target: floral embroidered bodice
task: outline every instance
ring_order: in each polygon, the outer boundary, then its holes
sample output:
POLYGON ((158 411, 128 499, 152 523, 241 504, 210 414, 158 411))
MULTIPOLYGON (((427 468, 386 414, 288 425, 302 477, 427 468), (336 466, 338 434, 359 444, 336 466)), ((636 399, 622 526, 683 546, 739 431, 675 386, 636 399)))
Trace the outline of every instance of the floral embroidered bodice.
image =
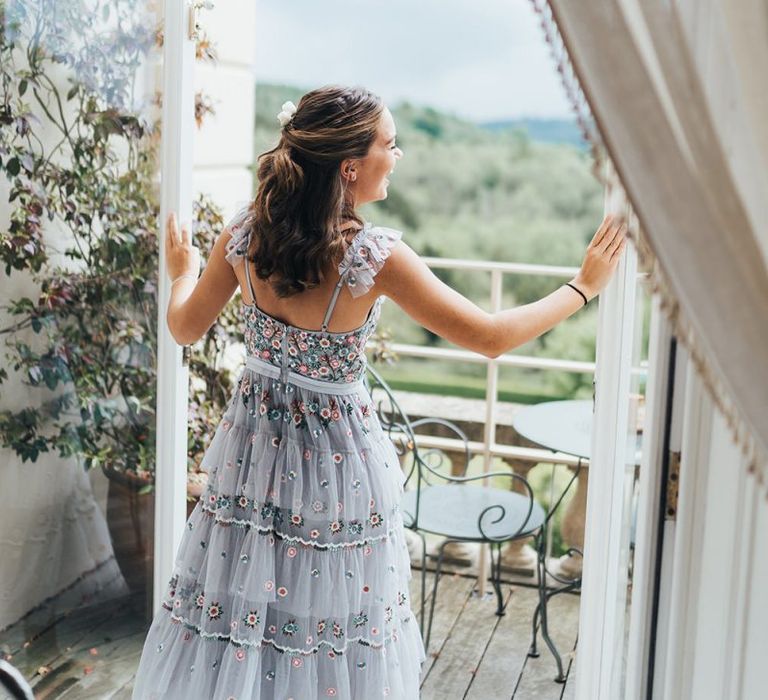
MULTIPOLYGON (((364 376, 366 362, 365 346, 378 321, 384 296, 377 297, 364 324, 347 332, 327 332, 327 326, 342 286, 346 285, 353 297, 362 296, 374 285, 374 277, 382 267, 392 248, 403 234, 398 230, 381 226, 374 226, 368 222, 356 235, 347 249, 338 269, 340 278, 329 304, 321 329, 315 330, 296 327, 279 320, 258 308, 249 273, 249 266, 246 266, 247 279, 253 304, 242 303, 246 354, 313 379, 343 383, 356 381, 364 376)), ((243 207, 228 225, 231 236, 226 249, 226 259, 234 266, 242 263, 247 249, 250 230, 248 223, 248 207, 243 207)))

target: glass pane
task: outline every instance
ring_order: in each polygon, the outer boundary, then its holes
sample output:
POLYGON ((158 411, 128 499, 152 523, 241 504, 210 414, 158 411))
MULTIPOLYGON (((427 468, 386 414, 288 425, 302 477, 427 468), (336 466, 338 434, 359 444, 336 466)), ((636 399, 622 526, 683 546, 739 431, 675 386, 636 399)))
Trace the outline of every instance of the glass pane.
POLYGON ((617 610, 625 613, 616 617, 617 634, 616 638, 622 640, 623 652, 615 670, 614 687, 618 688, 619 697, 624 694, 631 600, 633 560, 637 511, 640 463, 643 446, 643 432, 646 390, 648 370, 647 366, 650 325, 650 298, 641 281, 642 269, 636 283, 636 300, 634 316, 634 331, 632 341, 632 365, 630 384, 628 433, 626 437, 626 458, 624 466, 623 512, 624 516, 620 532, 620 562, 625 584, 617 588, 617 610))
POLYGON ((0 651, 38 690, 57 695, 65 688, 71 697, 110 695, 131 679, 135 659, 119 652, 136 646, 150 617, 152 597, 156 389, 159 114, 161 34, 156 2, 17 0, 0 4, 1 31, 0 250, 3 265, 0 298, 0 335, 4 357, 0 371, 0 438, 3 452, 0 475, 0 651))

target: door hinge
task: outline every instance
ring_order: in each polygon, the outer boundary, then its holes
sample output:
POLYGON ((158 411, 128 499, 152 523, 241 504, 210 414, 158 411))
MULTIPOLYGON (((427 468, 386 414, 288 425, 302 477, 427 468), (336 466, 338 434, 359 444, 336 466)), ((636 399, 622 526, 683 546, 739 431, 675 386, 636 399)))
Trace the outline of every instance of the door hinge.
POLYGON ((681 459, 681 452, 677 451, 670 451, 669 456, 669 464, 666 488, 666 504, 665 519, 670 520, 675 520, 677 511, 679 486, 680 467, 681 459))
POLYGON ((199 13, 201 9, 213 9, 213 3, 209 0, 192 0, 188 5, 188 38, 195 41, 201 38, 200 33, 202 28, 199 19, 199 13))

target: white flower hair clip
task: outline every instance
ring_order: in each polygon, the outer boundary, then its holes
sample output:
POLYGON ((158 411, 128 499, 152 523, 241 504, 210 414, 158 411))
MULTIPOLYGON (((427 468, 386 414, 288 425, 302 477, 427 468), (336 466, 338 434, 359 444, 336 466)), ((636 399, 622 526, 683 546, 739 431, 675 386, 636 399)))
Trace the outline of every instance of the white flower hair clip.
POLYGON ((281 111, 277 114, 277 118, 283 128, 290 120, 291 120, 297 109, 292 101, 287 101, 282 104, 281 111))

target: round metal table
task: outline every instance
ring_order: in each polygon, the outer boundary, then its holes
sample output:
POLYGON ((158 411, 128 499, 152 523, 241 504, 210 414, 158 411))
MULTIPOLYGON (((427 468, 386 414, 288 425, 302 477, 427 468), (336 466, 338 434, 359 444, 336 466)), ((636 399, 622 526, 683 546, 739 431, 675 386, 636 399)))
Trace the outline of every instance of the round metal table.
MULTIPOLYGON (((566 400, 546 402, 524 407, 517 412, 513 418, 512 424, 517 433, 534 443, 551 450, 587 459, 591 458, 591 442, 593 419, 593 402, 589 400, 566 400)), ((627 464, 637 463, 641 437, 637 435, 635 445, 630 444, 630 437, 627 438, 627 464)))

